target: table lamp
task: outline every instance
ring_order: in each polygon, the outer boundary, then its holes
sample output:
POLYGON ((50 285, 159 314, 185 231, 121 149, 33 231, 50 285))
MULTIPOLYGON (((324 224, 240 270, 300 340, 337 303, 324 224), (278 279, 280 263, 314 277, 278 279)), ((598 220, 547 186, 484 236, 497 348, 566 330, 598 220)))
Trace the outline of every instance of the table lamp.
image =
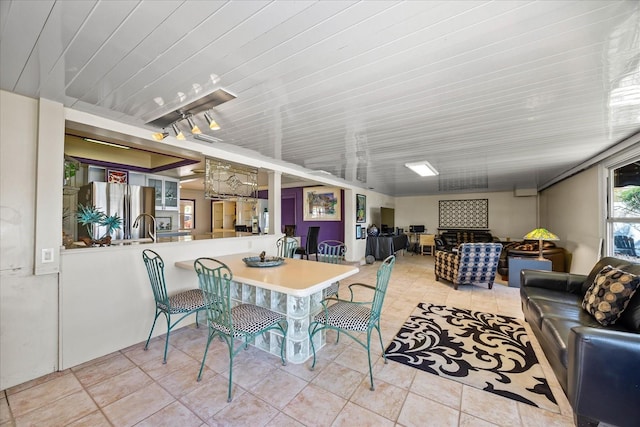
POLYGON ((536 228, 524 236, 524 239, 529 240, 539 240, 539 255, 538 260, 544 260, 543 253, 543 240, 553 241, 560 240, 557 236, 544 228, 536 228))

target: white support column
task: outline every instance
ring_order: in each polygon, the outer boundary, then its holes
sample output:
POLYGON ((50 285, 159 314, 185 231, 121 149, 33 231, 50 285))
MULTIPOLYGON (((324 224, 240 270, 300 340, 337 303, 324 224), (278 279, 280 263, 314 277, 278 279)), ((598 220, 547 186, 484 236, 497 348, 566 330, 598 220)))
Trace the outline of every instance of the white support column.
POLYGON ((64 149, 64 130, 65 122, 63 104, 40 98, 39 103, 37 161, 35 237, 34 270, 35 275, 54 273, 59 272, 59 263, 62 229, 62 200, 64 149))
POLYGON ((281 183, 282 173, 278 171, 270 171, 268 174, 268 185, 269 197, 268 201, 269 217, 269 234, 277 234, 281 233, 281 183))

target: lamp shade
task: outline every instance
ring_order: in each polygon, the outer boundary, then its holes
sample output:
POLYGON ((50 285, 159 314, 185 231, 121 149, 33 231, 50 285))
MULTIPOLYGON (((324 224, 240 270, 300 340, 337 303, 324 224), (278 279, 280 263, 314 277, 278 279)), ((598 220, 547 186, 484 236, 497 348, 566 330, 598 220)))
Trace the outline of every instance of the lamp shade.
POLYGON ((531 240, 538 240, 539 255, 538 258, 540 260, 544 260, 543 253, 543 240, 550 240, 548 241, 556 240, 560 240, 557 236, 544 228, 536 228, 524 236, 524 239, 531 240))
POLYGON ((524 236, 524 239, 531 240, 548 240, 550 241, 559 240, 558 236, 557 236, 544 228, 536 228, 524 236))

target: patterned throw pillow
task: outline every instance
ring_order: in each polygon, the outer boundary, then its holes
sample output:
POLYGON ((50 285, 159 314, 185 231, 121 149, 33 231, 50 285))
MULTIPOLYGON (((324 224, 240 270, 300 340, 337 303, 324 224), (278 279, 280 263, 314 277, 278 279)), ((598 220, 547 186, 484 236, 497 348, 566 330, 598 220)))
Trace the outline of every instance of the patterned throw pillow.
POLYGON ((623 271, 608 265, 601 270, 596 276, 593 283, 587 291, 582 302, 582 307, 596 319, 601 324, 605 326, 614 324, 618 319, 628 304, 630 299, 640 286, 640 277, 623 271))

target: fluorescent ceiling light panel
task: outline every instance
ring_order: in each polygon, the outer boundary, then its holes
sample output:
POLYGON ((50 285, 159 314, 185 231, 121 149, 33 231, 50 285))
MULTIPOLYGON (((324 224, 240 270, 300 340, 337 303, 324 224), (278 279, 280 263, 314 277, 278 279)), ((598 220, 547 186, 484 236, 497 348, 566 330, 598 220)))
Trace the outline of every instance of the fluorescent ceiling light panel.
POLYGON ((437 170, 426 161, 420 161, 422 162, 406 163, 405 166, 409 168, 419 175, 423 177, 430 176, 435 176, 439 174, 437 170))
POLYGON ((130 147, 125 146, 107 142, 90 138, 81 138, 86 141, 99 144, 113 147, 123 149, 130 149, 130 147))

